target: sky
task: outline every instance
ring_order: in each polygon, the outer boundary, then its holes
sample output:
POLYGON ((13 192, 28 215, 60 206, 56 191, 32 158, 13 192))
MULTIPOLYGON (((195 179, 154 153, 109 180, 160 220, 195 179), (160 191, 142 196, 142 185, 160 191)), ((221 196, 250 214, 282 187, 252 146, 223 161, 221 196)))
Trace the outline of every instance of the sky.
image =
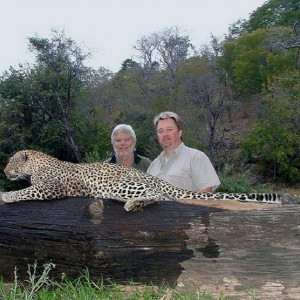
POLYGON ((0 52, 0 75, 11 66, 18 69, 19 63, 34 63, 34 55, 28 50, 28 37, 38 36, 42 38, 51 38, 53 29, 65 32, 66 37, 73 39, 79 47, 92 53, 92 58, 85 64, 96 69, 103 67, 113 72, 117 72, 121 67, 122 62, 129 58, 135 59, 138 53, 133 47, 139 39, 175 26, 179 27, 182 35, 189 36, 192 44, 198 49, 209 42, 211 34, 220 38, 228 32, 228 27, 239 19, 247 19, 252 12, 264 4, 267 0, 146 0, 53 0, 49 1, 35 0, 0 0, 1 13, 0 22, 1 41, 0 52))

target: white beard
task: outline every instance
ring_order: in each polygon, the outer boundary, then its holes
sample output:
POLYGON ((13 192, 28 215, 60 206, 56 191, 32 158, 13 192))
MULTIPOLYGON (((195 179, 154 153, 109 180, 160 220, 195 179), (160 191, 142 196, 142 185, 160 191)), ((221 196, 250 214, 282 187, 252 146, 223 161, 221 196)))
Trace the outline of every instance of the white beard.
POLYGON ((118 151, 115 147, 114 149, 115 155, 119 157, 122 157, 129 156, 133 155, 134 147, 133 145, 132 147, 125 151, 118 151))

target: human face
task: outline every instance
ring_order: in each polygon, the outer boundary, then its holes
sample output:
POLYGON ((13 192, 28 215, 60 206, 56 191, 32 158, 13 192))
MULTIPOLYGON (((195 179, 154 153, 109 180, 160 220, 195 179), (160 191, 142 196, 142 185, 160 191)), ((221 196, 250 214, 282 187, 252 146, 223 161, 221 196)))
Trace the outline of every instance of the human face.
POLYGON ((125 132, 118 132, 115 137, 113 147, 116 154, 121 157, 134 155, 133 154, 134 149, 135 147, 135 143, 131 135, 125 132))
POLYGON ((159 143, 165 151, 170 152, 168 151, 172 151, 175 149, 179 146, 181 142, 182 130, 179 130, 176 123, 175 122, 172 118, 167 118, 169 119, 164 119, 159 121, 157 124, 157 134, 159 143))

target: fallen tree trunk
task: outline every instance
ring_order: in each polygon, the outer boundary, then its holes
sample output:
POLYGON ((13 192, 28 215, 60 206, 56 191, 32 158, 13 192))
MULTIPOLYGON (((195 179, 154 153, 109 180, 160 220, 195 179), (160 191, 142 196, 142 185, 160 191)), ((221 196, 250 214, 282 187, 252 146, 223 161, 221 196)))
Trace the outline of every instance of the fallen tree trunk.
POLYGON ((220 202, 206 202, 218 207, 226 207, 227 211, 213 207, 198 206, 193 203, 206 203, 190 201, 186 204, 175 202, 162 202, 148 206, 141 212, 126 212, 123 208, 123 204, 113 201, 104 201, 104 208, 94 199, 70 198, 65 200, 20 202, 0 206, 0 274, 6 282, 13 280, 15 266, 18 266, 18 278, 27 278, 27 266, 36 262, 41 269, 44 263, 53 262, 56 266, 51 275, 61 277, 62 272, 73 278, 78 277, 86 267, 94 280, 102 277, 118 283, 127 283, 131 281, 147 284, 165 284, 179 288, 188 289, 200 288, 217 296, 221 294, 230 296, 234 299, 249 298, 253 291, 263 299, 299 299, 300 291, 300 225, 299 221, 300 205, 274 206, 246 205, 228 201, 224 205, 220 202))
MULTIPOLYGON (((144 211, 131 213, 124 211, 122 203, 108 200, 104 202, 104 207, 99 206, 99 201, 85 198, 69 198, 69 199, 50 201, 32 201, 16 203, 0 206, 0 234, 1 238, 0 251, 0 274, 6 280, 12 280, 15 266, 17 266, 19 278, 26 276, 27 266, 36 262, 42 268, 44 263, 53 262, 56 266, 53 272, 59 276, 63 273, 67 274, 70 278, 79 276, 84 269, 88 268, 92 276, 122 282, 132 280, 145 283, 159 283, 174 284, 182 270, 180 263, 193 257, 193 251, 186 248, 186 242, 189 238, 185 232, 190 226, 191 220, 202 216, 216 209, 170 202, 159 203, 145 208, 144 211)), ((204 240, 201 244, 205 245, 208 241, 204 240)))

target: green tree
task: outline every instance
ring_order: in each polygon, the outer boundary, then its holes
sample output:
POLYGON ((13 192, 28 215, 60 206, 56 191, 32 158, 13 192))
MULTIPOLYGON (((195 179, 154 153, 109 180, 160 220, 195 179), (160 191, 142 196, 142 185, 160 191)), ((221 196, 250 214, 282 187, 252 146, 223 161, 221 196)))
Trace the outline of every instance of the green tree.
POLYGON ((249 32, 264 28, 277 27, 284 26, 289 27, 293 27, 296 22, 300 20, 300 4, 299 0, 270 0, 258 8, 250 15, 249 20, 245 21, 243 25, 244 30, 249 32))
POLYGON ((1 140, 0 149, 6 156, 11 154, 16 150, 27 148, 31 148, 45 151, 59 158, 76 161, 81 161, 96 148, 100 149, 99 154, 102 158, 109 147, 106 141, 108 125, 97 114, 97 101, 94 97, 94 89, 97 84, 108 82, 112 74, 102 69, 96 71, 84 66, 84 60, 89 56, 80 50, 73 40, 69 39, 62 33, 54 31, 51 40, 37 37, 29 38, 31 48, 38 58, 35 66, 20 66, 20 70, 10 69, 1 77, 0 84, 1 128, 1 140))
POLYGON ((230 38, 225 41, 222 48, 223 52, 218 61, 221 67, 225 69, 233 84, 233 88, 240 93, 257 93, 261 92, 263 88, 267 88, 269 80, 288 70, 293 70, 295 66, 295 54, 296 50, 289 51, 285 51, 275 46, 278 41, 282 40, 283 36, 287 37, 291 34, 291 30, 287 28, 270 28, 268 29, 260 29, 249 33, 245 33, 236 39, 230 38))
MULTIPOLYGON (((18 150, 29 148, 37 148, 36 145, 41 145, 40 141, 41 141, 45 124, 38 108, 30 99, 30 95, 28 90, 29 82, 27 79, 29 69, 24 66, 21 70, 16 70, 12 68, 8 71, 5 72, 0 81, 0 163, 0 169, 3 170, 10 156, 18 150)), ((2 186, 8 188, 9 186, 4 179, 5 178, 3 172, 0 175, 0 181, 3 181, 2 186)))
POLYGON ((247 32, 251 32, 260 29, 265 29, 275 27, 293 27, 300 19, 300 5, 298 0, 267 0, 263 5, 254 10, 248 19, 240 19, 233 23, 229 28, 229 37, 237 37, 247 32))
POLYGON ((241 145, 244 154, 252 159, 256 159, 263 167, 267 174, 271 169, 274 179, 279 178, 294 183, 300 180, 300 101, 300 76, 298 71, 292 74, 286 73, 283 77, 279 78, 270 84, 269 88, 269 92, 264 98, 264 109, 261 116, 248 136, 242 141, 241 145))
POLYGON ((75 99, 83 85, 89 71, 89 69, 84 66, 84 62, 91 54, 83 52, 72 39, 66 37, 64 32, 59 32, 54 30, 51 40, 46 38, 34 37, 29 37, 30 46, 31 50, 36 54, 37 66, 30 75, 31 84, 30 91, 31 99, 39 105, 43 113, 58 124, 65 133, 65 137, 64 141, 73 152, 77 161, 82 161, 82 155, 75 138, 75 128, 71 118, 72 112, 75 108, 75 99))

